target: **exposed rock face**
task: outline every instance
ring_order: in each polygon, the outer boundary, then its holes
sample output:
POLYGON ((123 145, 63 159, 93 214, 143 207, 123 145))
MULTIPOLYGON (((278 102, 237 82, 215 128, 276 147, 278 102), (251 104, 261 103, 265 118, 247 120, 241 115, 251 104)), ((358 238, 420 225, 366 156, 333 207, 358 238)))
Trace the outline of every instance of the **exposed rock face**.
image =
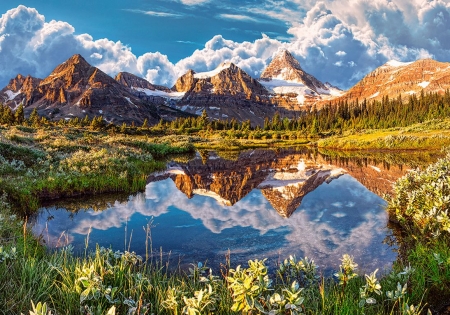
POLYGON ((183 97, 176 105, 187 111, 198 114, 200 114, 204 108, 210 117, 220 119, 235 118, 241 121, 249 119, 254 124, 262 124, 265 117, 269 117, 275 113, 268 91, 256 80, 251 77, 244 71, 232 63, 224 63, 214 70, 209 72, 197 73, 191 70, 179 78, 171 90, 185 93, 183 97))
MULTIPOLYGON (((97 68, 90 65, 82 56, 77 54, 55 68, 49 76, 41 81, 30 77, 24 80, 20 92, 14 99, 7 102, 8 106, 15 107, 18 98, 24 103, 26 112, 30 112, 33 108, 37 108, 39 114, 55 119, 79 117, 83 118, 86 114, 90 117, 102 115, 107 121, 119 123, 135 121, 139 123, 147 118, 150 123, 157 123, 160 118, 154 105, 143 102, 126 88, 97 68)), ((17 88, 20 84, 21 78, 17 77, 10 86, 17 88)))
POLYGON ((114 78, 117 82, 126 87, 137 97, 147 103, 153 104, 156 106, 159 116, 164 119, 170 121, 180 117, 196 116, 176 109, 172 105, 185 94, 183 93, 175 93, 165 86, 155 85, 142 78, 127 72, 121 72, 114 78))
POLYGON ((28 104, 38 97, 39 97, 39 93, 36 90, 36 88, 42 80, 40 79, 29 76, 25 77, 20 74, 18 74, 15 78, 11 79, 8 85, 0 91, 0 95, 3 102, 9 105, 14 109, 21 103, 28 104))
POLYGON ((450 88, 450 63, 439 62, 431 59, 425 59, 410 63, 405 63, 394 61, 390 61, 370 73, 343 95, 333 100, 333 103, 341 100, 353 101, 357 100, 361 101, 365 99, 369 101, 374 100, 380 100, 386 95, 392 98, 396 98, 401 94, 403 99, 407 99, 411 94, 420 94, 422 90, 425 92, 437 92, 441 93, 450 88))
POLYGON ((136 89, 137 88, 153 90, 159 90, 163 91, 170 92, 170 89, 166 87, 158 85, 155 85, 142 78, 130 73, 126 72, 121 72, 116 75, 115 80, 121 84, 127 87, 136 89))
POLYGON ((179 92, 187 92, 194 88, 195 87, 196 81, 194 77, 195 73, 193 70, 188 70, 188 72, 187 72, 179 78, 178 79, 175 84, 172 88, 172 90, 179 92))
POLYGON ((306 72, 302 69, 299 62, 294 58, 290 52, 286 50, 282 50, 275 56, 267 68, 263 72, 260 77, 260 81, 267 89, 273 93, 273 102, 279 106, 291 110, 302 110, 309 109, 316 101, 331 97, 333 95, 338 95, 342 92, 337 88, 329 84, 325 84, 306 72))

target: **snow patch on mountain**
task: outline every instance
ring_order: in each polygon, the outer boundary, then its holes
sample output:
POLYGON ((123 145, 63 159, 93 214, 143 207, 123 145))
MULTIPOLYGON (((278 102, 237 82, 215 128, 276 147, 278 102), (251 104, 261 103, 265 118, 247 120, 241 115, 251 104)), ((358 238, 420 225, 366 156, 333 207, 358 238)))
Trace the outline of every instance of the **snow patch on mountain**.
POLYGON ((206 79, 214 76, 218 74, 223 70, 228 69, 231 65, 231 63, 230 62, 226 62, 224 63, 223 63, 215 69, 211 71, 207 72, 196 73, 194 74, 194 78, 201 79, 206 79))
POLYGON ((380 93, 379 91, 375 93, 368 98, 373 98, 377 97, 380 93))
POLYGON ((423 82, 417 84, 423 88, 425 88, 431 83, 427 81, 423 81, 423 82))
POLYGON ((306 86, 302 83, 295 80, 285 80, 278 78, 267 81, 263 80, 258 81, 270 92, 281 95, 292 94, 296 94, 296 97, 299 104, 303 104, 305 99, 304 95, 308 95, 313 96, 318 94, 306 86))
POLYGON ((7 95, 7 99, 5 99, 5 102, 12 100, 18 95, 21 93, 21 90, 17 91, 19 92, 14 92, 10 90, 6 90, 5 93, 7 95))
POLYGON ((141 88, 133 87, 133 89, 137 91, 142 92, 149 96, 157 96, 162 97, 168 99, 172 99, 177 100, 182 99, 185 94, 185 92, 167 92, 159 90, 152 90, 145 88, 141 88))
POLYGON ((385 65, 385 66, 396 67, 403 67, 408 65, 412 63, 413 62, 402 62, 395 60, 392 60, 388 61, 385 65))

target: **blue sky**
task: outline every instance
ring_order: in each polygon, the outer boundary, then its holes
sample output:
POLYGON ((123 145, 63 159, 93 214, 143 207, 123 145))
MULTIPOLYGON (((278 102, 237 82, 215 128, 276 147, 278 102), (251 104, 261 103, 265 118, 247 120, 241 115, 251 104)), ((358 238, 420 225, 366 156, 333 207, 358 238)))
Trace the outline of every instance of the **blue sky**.
POLYGON ((136 55, 141 55, 147 52, 158 51, 168 56, 170 60, 175 62, 193 53, 195 49, 202 49, 205 43, 215 35, 222 34, 225 38, 240 42, 247 40, 252 41, 261 37, 262 32, 281 38, 287 37, 286 32, 288 28, 285 22, 266 17, 254 16, 245 16, 237 14, 235 9, 228 9, 244 3, 251 3, 256 1, 230 1, 225 5, 215 5, 207 3, 203 5, 184 5, 180 2, 163 0, 134 0, 130 1, 106 0, 78 1, 44 0, 25 0, 13 5, 14 1, 0 3, 0 12, 3 13, 21 4, 34 8, 49 21, 53 19, 67 22, 73 26, 76 34, 88 33, 96 39, 105 38, 115 41, 120 41, 129 46, 136 55))
POLYGON ((130 0, 126 1, 110 0, 71 0, 30 0, 0 2, 0 71, 0 85, 3 86, 18 73, 44 78, 54 67, 76 53, 80 53, 91 63, 111 75, 124 71, 132 72, 154 83, 171 86, 177 78, 189 69, 200 71, 211 70, 224 61, 232 61, 256 78, 280 48, 290 49, 305 70, 319 78, 345 89, 353 85, 369 72, 389 60, 411 61, 423 58, 434 58, 441 61, 450 61, 450 4, 443 0, 325 0, 321 1, 303 0, 130 0))

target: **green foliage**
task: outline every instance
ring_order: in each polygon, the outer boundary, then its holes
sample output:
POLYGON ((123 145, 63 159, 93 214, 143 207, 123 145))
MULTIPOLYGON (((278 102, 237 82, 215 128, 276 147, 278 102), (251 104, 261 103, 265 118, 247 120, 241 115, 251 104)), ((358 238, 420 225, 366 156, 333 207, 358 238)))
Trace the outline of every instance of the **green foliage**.
POLYGON ((351 279, 357 277, 356 270, 358 265, 353 261, 353 257, 349 256, 348 254, 344 254, 341 260, 341 265, 339 266, 339 270, 335 275, 339 281, 339 284, 345 287, 351 279))
POLYGON ((19 125, 23 124, 24 120, 25 120, 24 113, 24 108, 22 103, 21 103, 14 113, 15 123, 19 125))
POLYGON ((302 259, 298 260, 294 255, 280 263, 277 272, 278 277, 283 281, 286 280, 287 283, 296 282, 305 287, 309 287, 316 284, 319 277, 317 275, 317 268, 318 268, 315 264, 314 260, 310 259, 306 257, 302 259))
POLYGON ((366 304, 376 304, 377 302, 376 298, 373 296, 378 295, 378 296, 382 294, 381 288, 382 290, 382 288, 376 276, 378 269, 377 269, 369 275, 365 275, 366 284, 362 287, 360 289, 360 307, 362 307, 366 304))
POLYGON ((29 311, 29 314, 32 315, 52 315, 52 313, 48 308, 46 303, 43 303, 39 302, 35 305, 33 301, 31 301, 32 306, 32 310, 29 311))
POLYGON ((262 296, 268 292, 271 286, 271 282, 267 273, 267 268, 264 264, 265 260, 257 260, 253 261, 251 259, 248 263, 250 268, 242 268, 239 266, 235 269, 231 269, 227 278, 228 286, 232 293, 233 301, 234 302, 231 308, 232 311, 237 311, 248 312, 254 309, 262 310, 263 308, 261 301, 262 296))
MULTIPOLYGON (((164 167, 165 163, 159 160, 166 158, 170 154, 193 152, 194 146, 188 141, 184 141, 171 145, 167 143, 154 143, 151 138, 135 136, 132 140, 124 136, 111 136, 102 132, 79 131, 78 129, 56 129, 47 130, 39 129, 26 130, 27 136, 35 143, 34 147, 8 142, 0 138, 0 187, 8 196, 10 204, 18 211, 22 213, 31 213, 38 208, 40 199, 106 192, 126 191, 127 192, 140 190, 145 187, 147 174, 164 167)), ((11 127, 3 133, 12 134, 18 137, 24 132, 17 127, 11 127)))
POLYGON ((449 216, 450 200, 450 154, 448 156, 431 165, 423 171, 418 169, 408 172, 405 176, 398 180, 394 186, 394 196, 389 198, 387 210, 404 228, 409 230, 411 235, 428 238, 449 237, 450 229, 450 220, 449 216))

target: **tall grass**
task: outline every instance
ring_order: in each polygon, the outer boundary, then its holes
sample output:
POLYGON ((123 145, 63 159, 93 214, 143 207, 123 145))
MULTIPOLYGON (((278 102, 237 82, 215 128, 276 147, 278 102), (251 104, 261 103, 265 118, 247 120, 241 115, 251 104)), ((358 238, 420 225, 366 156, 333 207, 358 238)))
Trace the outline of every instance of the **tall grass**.
POLYGON ((80 257, 73 254, 70 248, 47 253, 39 242, 29 234, 25 224, 12 211, 30 211, 37 207, 40 199, 96 192, 144 188, 146 173, 163 166, 154 156, 192 151, 193 137, 171 149, 177 138, 164 144, 165 139, 133 138, 66 129, 36 130, 17 130, 15 136, 0 138, 0 249, 0 313, 9 314, 28 313, 44 305, 55 314, 316 314, 420 314, 443 307, 436 297, 446 299, 450 290, 450 260, 447 223, 448 197, 448 159, 437 163, 425 171, 415 171, 396 184, 396 195, 389 200, 389 209, 393 218, 401 224, 405 233, 406 255, 397 262, 390 273, 381 275, 375 271, 367 275, 360 275, 351 256, 344 256, 335 277, 325 278, 319 273, 313 260, 289 257, 274 268, 276 272, 270 275, 264 260, 249 261, 248 266, 232 266, 232 262, 225 262, 225 268, 213 271, 201 264, 193 264, 188 271, 169 272, 163 260, 144 259, 134 253, 98 248, 80 257))
MULTIPOLYGON (((130 192, 141 190, 145 187, 148 174, 165 167, 165 163, 160 160, 170 154, 175 154, 193 152, 194 148, 190 139, 179 141, 174 145, 168 143, 156 143, 155 139, 136 136, 131 139, 127 136, 112 136, 99 132, 91 132, 74 129, 40 129, 33 131, 28 129, 26 135, 33 138, 33 144, 24 144, 12 137, 7 140, 0 140, 0 187, 8 196, 11 203, 16 210, 22 213, 29 213, 35 211, 39 206, 41 200, 81 195, 123 191, 130 192)), ((23 130, 15 128, 4 131, 9 135, 21 135, 23 130)))

